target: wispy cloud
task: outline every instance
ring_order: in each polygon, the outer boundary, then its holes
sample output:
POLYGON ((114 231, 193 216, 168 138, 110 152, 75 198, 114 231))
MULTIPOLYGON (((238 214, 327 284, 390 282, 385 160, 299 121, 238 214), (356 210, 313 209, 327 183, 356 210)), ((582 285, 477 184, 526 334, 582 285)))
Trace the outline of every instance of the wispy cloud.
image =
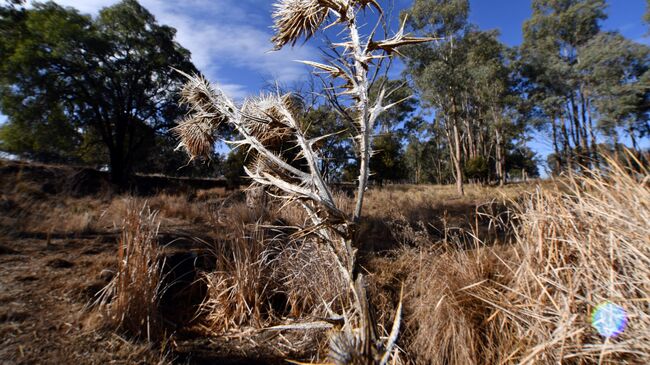
MULTIPOLYGON (((238 82, 238 73, 246 73, 248 81, 253 77, 276 80, 282 83, 291 83, 299 80, 307 75, 307 69, 292 60, 301 59, 312 59, 318 56, 318 51, 309 45, 275 52, 269 52, 271 48, 270 40, 271 36, 269 6, 265 0, 261 5, 259 0, 188 0, 181 2, 170 0, 141 0, 141 4, 155 15, 159 23, 168 25, 177 29, 177 41, 192 53, 192 59, 196 66, 214 82, 218 82, 232 97, 240 98, 254 86, 238 82)), ((85 13, 97 14, 101 8, 115 4, 118 0, 54 0, 59 4, 74 7, 85 13)))
POLYGON ((248 93, 245 85, 238 84, 220 83, 216 83, 216 86, 222 90, 226 95, 235 100, 239 100, 244 99, 248 93))

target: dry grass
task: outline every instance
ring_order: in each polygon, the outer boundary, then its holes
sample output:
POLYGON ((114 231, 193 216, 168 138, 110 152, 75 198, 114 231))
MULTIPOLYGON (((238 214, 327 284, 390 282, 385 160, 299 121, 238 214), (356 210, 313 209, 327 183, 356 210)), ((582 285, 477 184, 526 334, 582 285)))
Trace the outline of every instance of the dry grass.
POLYGON ((464 246, 469 247, 473 245, 476 236, 489 243, 500 243, 504 240, 503 233, 492 223, 493 219, 508 210, 509 201, 517 199, 526 191, 534 188, 529 184, 512 184, 502 188, 473 185, 467 185, 465 197, 459 197, 453 186, 425 185, 397 185, 369 190, 364 204, 365 220, 360 227, 360 233, 363 237, 362 242, 364 251, 383 251, 393 249, 403 244, 416 245, 420 242, 425 245, 441 241, 448 242, 452 235, 463 241, 464 246))
POLYGON ((650 192, 648 186, 648 171, 633 172, 611 160, 610 169, 601 172, 593 171, 587 176, 573 179, 561 190, 537 190, 519 209, 516 247, 519 254, 517 261, 512 264, 512 278, 501 290, 483 298, 496 309, 493 320, 502 328, 500 352, 509 363, 535 364, 650 364, 650 312, 648 305, 650 294, 650 192), (596 306, 606 301, 622 306, 628 314, 628 326, 619 336, 608 338, 601 337, 591 325, 590 316, 596 306))
POLYGON ((481 302, 473 298, 464 289, 486 279, 485 270, 486 261, 482 254, 472 258, 464 251, 451 251, 440 255, 420 252, 413 257, 412 262, 415 267, 410 274, 406 295, 407 301, 407 327, 413 331, 412 338, 406 350, 412 355, 418 364, 477 364, 485 362, 484 351, 480 345, 482 326, 481 302))
POLYGON ((291 239, 284 243, 280 241, 273 247, 266 250, 267 262, 272 271, 272 278, 276 292, 285 295, 287 303, 288 315, 292 317, 312 317, 327 318, 330 314, 327 309, 340 310, 344 298, 340 298, 341 293, 345 293, 346 283, 340 275, 332 252, 328 251, 326 244, 310 238, 310 239, 291 239))
POLYGON ((252 326, 258 328, 266 323, 268 311, 268 299, 269 295, 267 273, 262 257, 265 241, 263 231, 256 225, 249 227, 240 221, 234 220, 230 226, 229 239, 216 241, 212 250, 216 266, 215 271, 202 274, 207 286, 207 292, 205 300, 201 306, 200 312, 204 314, 212 330, 218 333, 223 333, 233 329, 252 326))
MULTIPOLYGON (((387 332, 392 320, 391 315, 394 311, 400 295, 400 287, 404 287, 404 324, 400 341, 407 363, 420 364, 493 364, 498 356, 495 345, 488 336, 499 331, 487 320, 494 310, 474 295, 492 280, 501 282, 504 266, 492 248, 483 246, 481 242, 475 242, 481 246, 470 249, 461 248, 458 236, 451 235, 448 243, 436 242, 434 237, 427 237, 425 233, 411 226, 410 231, 417 236, 419 243, 418 247, 405 246, 392 252, 390 257, 375 257, 368 264, 368 270, 372 273, 369 277, 374 306, 383 331, 387 332)), ((500 255, 504 255, 507 250, 500 248, 500 255)))
MULTIPOLYGON (((608 171, 554 184, 546 183, 531 190, 531 185, 514 185, 501 189, 470 186, 467 198, 457 198, 452 187, 424 186, 393 186, 367 191, 367 225, 362 227, 362 240, 370 247, 389 247, 388 251, 361 250, 362 269, 366 275, 381 336, 388 335, 403 284, 404 288, 404 317, 399 344, 406 364, 650 364, 650 224, 650 193, 646 169, 634 174, 615 164, 608 171), (628 313, 628 327, 619 337, 603 338, 591 327, 590 315, 596 305, 608 301, 622 306, 628 313), (512 235, 496 236, 489 228, 489 220, 477 214, 476 206, 498 199, 500 204, 488 205, 494 215, 507 211, 512 235)), ((216 268, 204 274, 208 289, 201 316, 207 320, 215 334, 238 332, 294 321, 309 321, 328 316, 325 303, 338 303, 337 294, 343 292, 328 252, 319 242, 294 236, 292 226, 303 226, 307 217, 298 207, 247 208, 240 196, 222 201, 222 191, 200 193, 193 197, 165 193, 148 199, 150 205, 160 211, 159 220, 163 227, 191 227, 195 233, 215 237, 212 259, 216 268)), ((161 273, 156 279, 154 260, 161 253, 145 241, 154 239, 156 226, 146 212, 136 208, 126 216, 125 232, 141 232, 122 236, 119 270, 104 306, 108 317, 119 330, 141 338, 152 337, 161 323, 154 304, 160 292, 161 273)), ((116 231, 129 203, 120 196, 111 199, 52 197, 25 180, 2 191, 7 213, 1 219, 15 219, 2 227, 21 225, 20 232, 68 233, 116 231)), ((336 203, 349 213, 351 199, 340 194, 336 203)), ((55 238, 53 247, 64 247, 64 238, 55 238)), ((140 208, 146 199, 132 198, 140 208)), ((107 264, 97 266, 97 273, 107 264)))
MULTIPOLYGON (((562 181, 556 186, 548 184, 510 203, 511 244, 495 246, 476 230, 475 247, 459 246, 459 232, 448 232, 446 241, 428 233, 426 227, 403 216, 391 225, 394 234, 404 246, 387 257, 376 257, 368 263, 374 301, 380 322, 386 326, 397 301, 397 288, 403 283, 405 287, 405 324, 401 344, 411 364, 650 364, 650 312, 647 305, 650 292, 650 195, 647 169, 633 170, 612 162, 608 170, 562 181), (622 306, 628 314, 627 327, 620 335, 608 338, 599 335, 590 322, 595 306, 607 302, 622 306)), ((388 191, 381 194, 394 196, 388 200, 400 200, 399 194, 388 191)))
POLYGON ((0 202, 10 207, 9 211, 0 217, 0 222, 5 234, 14 235, 45 236, 79 236, 111 233, 114 234, 119 232, 126 208, 130 201, 141 206, 146 203, 154 210, 159 212, 159 219, 163 227, 171 227, 197 225, 204 225, 210 223, 210 214, 223 198, 219 193, 205 192, 201 194, 201 200, 191 201, 184 195, 163 193, 148 198, 136 197, 126 195, 103 199, 92 197, 49 196, 34 192, 13 193, 0 196, 0 202))
POLYGON ((150 341, 160 339, 162 334, 162 327, 161 320, 158 310, 158 304, 161 293, 162 271, 162 256, 156 240, 159 225, 156 219, 156 212, 152 212, 146 205, 142 208, 132 204, 127 211, 124 220, 123 229, 118 248, 118 264, 115 276, 107 286, 102 291, 99 298, 100 309, 104 312, 109 326, 139 338, 145 338, 150 341))
POLYGON ((326 246, 309 238, 292 237, 290 219, 298 224, 303 217, 300 210, 287 207, 280 209, 276 206, 268 210, 262 208, 252 209, 240 202, 220 209, 213 219, 214 226, 220 233, 210 250, 217 269, 203 274, 208 290, 201 311, 215 332, 220 333, 251 327, 260 328, 273 322, 286 315, 295 318, 313 318, 317 316, 325 317, 329 314, 325 309, 327 303, 336 308, 340 307, 336 302, 345 285, 326 246))

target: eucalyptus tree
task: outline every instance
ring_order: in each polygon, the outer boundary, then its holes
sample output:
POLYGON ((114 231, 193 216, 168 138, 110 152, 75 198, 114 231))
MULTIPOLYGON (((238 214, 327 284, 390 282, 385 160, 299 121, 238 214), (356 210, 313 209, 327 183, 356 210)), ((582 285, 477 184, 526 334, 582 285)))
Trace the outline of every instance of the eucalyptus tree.
POLYGON ((578 66, 585 84, 585 89, 588 93, 588 104, 589 131, 592 135, 592 150, 596 150, 595 144, 596 140, 591 120, 592 115, 597 118, 597 128, 612 139, 616 146, 619 141, 618 130, 624 131, 629 138, 634 149, 638 150, 638 138, 650 135, 649 115, 650 77, 650 48, 646 46, 627 39, 616 32, 601 32, 581 48, 582 61, 578 66))
POLYGON ((519 137, 524 131, 526 119, 522 107, 523 101, 522 90, 518 87, 519 81, 519 75, 516 62, 517 54, 516 50, 508 48, 497 39, 498 31, 471 31, 466 36, 468 45, 467 65, 469 76, 468 82, 472 90, 472 103, 475 116, 473 125, 476 133, 475 141, 471 141, 470 146, 474 145, 475 152, 470 156, 488 160, 494 153, 495 170, 497 179, 501 185, 505 184, 507 173, 506 158, 507 152, 506 148, 511 139, 519 137))
POLYGON ((439 123, 446 137, 458 191, 463 194, 463 165, 486 166, 490 179, 495 171, 497 180, 502 184, 506 181, 507 162, 506 157, 510 140, 520 137, 526 127, 527 116, 518 68, 518 51, 507 47, 498 40, 499 33, 495 31, 483 31, 467 22, 469 2, 459 0, 451 1, 417 0, 405 14, 409 16, 409 25, 417 32, 430 36, 439 36, 438 40, 429 44, 412 46, 408 51, 407 72, 413 79, 425 106, 435 109, 435 122, 439 123), (433 12, 441 12, 441 16, 428 16, 433 12))
POLYGON ((465 93, 468 79, 464 52, 459 50, 468 27, 469 1, 465 0, 435 1, 431 0, 415 0, 410 8, 403 12, 403 16, 407 18, 407 25, 416 32, 423 35, 437 38, 434 42, 410 47, 405 53, 408 57, 406 62, 407 66, 407 73, 412 77, 422 99, 423 106, 436 108, 437 117, 445 121, 444 126, 453 163, 457 190, 459 194, 464 195, 463 180, 461 135, 462 121, 462 97, 465 93))
POLYGON ((528 65, 526 76, 536 85, 537 99, 545 108, 544 112, 552 125, 554 135, 561 133, 564 153, 570 168, 577 162, 581 167, 589 164, 591 157, 589 140, 596 136, 587 132, 591 128, 589 114, 589 91, 579 68, 583 62, 581 49, 600 32, 601 22, 607 17, 605 12, 606 6, 605 0, 532 0, 533 16, 524 23, 524 41, 522 45, 522 54, 528 65), (560 133, 557 131, 559 118, 560 133))
POLYGON ((631 140, 633 148, 637 148, 637 139, 645 135, 648 129, 647 101, 648 97, 648 70, 649 63, 647 47, 626 39, 616 32, 602 32, 600 23, 607 18, 605 0, 534 0, 533 5, 533 16, 524 24, 524 41, 522 48, 524 63, 524 73, 531 83, 530 96, 535 100, 551 127, 555 152, 554 162, 571 170, 599 162, 599 134, 611 137, 615 145, 619 142, 618 132, 623 131, 631 140))
POLYGON ((153 15, 134 0, 125 0, 103 9, 96 18, 81 14, 73 8, 64 8, 52 2, 34 4, 31 8, 9 11, 4 6, 1 13, 2 37, 0 41, 0 110, 9 117, 2 143, 16 146, 19 153, 41 148, 49 154, 51 149, 64 155, 80 148, 86 143, 101 145, 110 164, 112 182, 118 185, 124 185, 137 160, 146 160, 143 155, 159 133, 167 130, 182 113, 177 102, 183 79, 172 67, 190 72, 196 71, 190 60, 190 53, 175 42, 175 29, 157 23, 153 15), (22 135, 35 140, 26 145, 15 142, 22 135), (45 133, 40 130, 50 130, 50 137, 45 133))

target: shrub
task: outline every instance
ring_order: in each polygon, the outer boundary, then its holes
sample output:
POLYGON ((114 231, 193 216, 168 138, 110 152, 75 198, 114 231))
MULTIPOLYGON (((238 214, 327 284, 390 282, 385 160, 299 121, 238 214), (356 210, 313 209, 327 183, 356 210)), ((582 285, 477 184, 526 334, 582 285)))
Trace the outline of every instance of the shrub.
POLYGON ((226 240, 216 241, 212 251, 216 264, 216 271, 202 274, 207 286, 206 298, 202 304, 200 310, 205 316, 213 330, 218 333, 223 333, 232 328, 238 328, 246 326, 262 327, 267 321, 269 291, 267 287, 268 283, 268 275, 267 270, 262 260, 262 253, 265 246, 265 241, 263 230, 257 225, 252 225, 251 229, 242 222, 237 222, 233 219, 232 224, 227 228, 232 229, 230 237, 226 240))
POLYGON ((469 159, 465 164, 465 174, 468 179, 479 180, 477 181, 483 182, 487 181, 489 177, 490 169, 487 159, 481 156, 469 159))

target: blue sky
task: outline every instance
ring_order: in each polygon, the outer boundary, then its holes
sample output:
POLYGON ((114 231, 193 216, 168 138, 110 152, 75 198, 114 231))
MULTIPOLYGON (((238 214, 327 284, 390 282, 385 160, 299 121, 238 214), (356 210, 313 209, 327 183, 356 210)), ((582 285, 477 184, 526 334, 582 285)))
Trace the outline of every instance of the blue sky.
MULTIPOLYGON (((317 60, 321 58, 318 42, 311 41, 293 49, 288 48, 278 52, 270 52, 272 0, 139 0, 142 4, 154 14, 159 22, 176 28, 178 42, 191 51, 193 61, 198 68, 233 97, 238 99, 257 92, 272 79, 287 84, 298 83, 306 77, 308 69, 292 60, 317 60)), ((482 29, 500 29, 502 42, 512 46, 519 44, 522 38, 522 24, 531 15, 530 0, 471 0, 471 11, 470 20, 482 29)), ((628 38, 650 45, 650 38, 644 38, 647 29, 641 20, 645 9, 645 0, 609 0, 608 19, 604 24, 605 30, 618 30, 628 38)), ((118 0, 54 0, 63 5, 72 6, 85 13, 96 14, 103 7, 114 4, 118 0)), ((550 144, 545 136, 534 135, 530 145, 544 157, 550 150, 550 144)), ((397 18, 398 12, 411 4, 411 0, 378 0, 382 4, 393 4, 393 18, 397 18)), ((397 64, 396 73, 401 68, 397 64)))
MULTIPOLYGON (((156 16, 159 22, 175 27, 178 31, 177 36, 179 43, 191 51, 194 63, 213 81, 221 85, 235 97, 241 97, 256 92, 268 81, 277 80, 283 83, 298 82, 306 76, 308 69, 292 61, 298 59, 320 59, 319 42, 311 41, 292 49, 284 49, 279 52, 270 52, 272 0, 139 0, 142 4, 156 16)), ((471 13, 470 20, 482 29, 498 29, 502 32, 501 39, 508 45, 520 44, 522 23, 531 15, 530 0, 471 0, 471 13)), ((605 29, 618 30, 631 39, 648 43, 648 39, 642 38, 646 30, 642 22, 642 15, 645 10, 645 0, 609 0, 609 18, 605 23, 605 29)), ((72 6, 86 13, 96 14, 102 7, 114 4, 118 0, 54 0, 63 5, 72 6)), ((383 4, 393 4, 393 18, 397 18, 398 12, 411 4, 411 0, 379 0, 383 4)))

